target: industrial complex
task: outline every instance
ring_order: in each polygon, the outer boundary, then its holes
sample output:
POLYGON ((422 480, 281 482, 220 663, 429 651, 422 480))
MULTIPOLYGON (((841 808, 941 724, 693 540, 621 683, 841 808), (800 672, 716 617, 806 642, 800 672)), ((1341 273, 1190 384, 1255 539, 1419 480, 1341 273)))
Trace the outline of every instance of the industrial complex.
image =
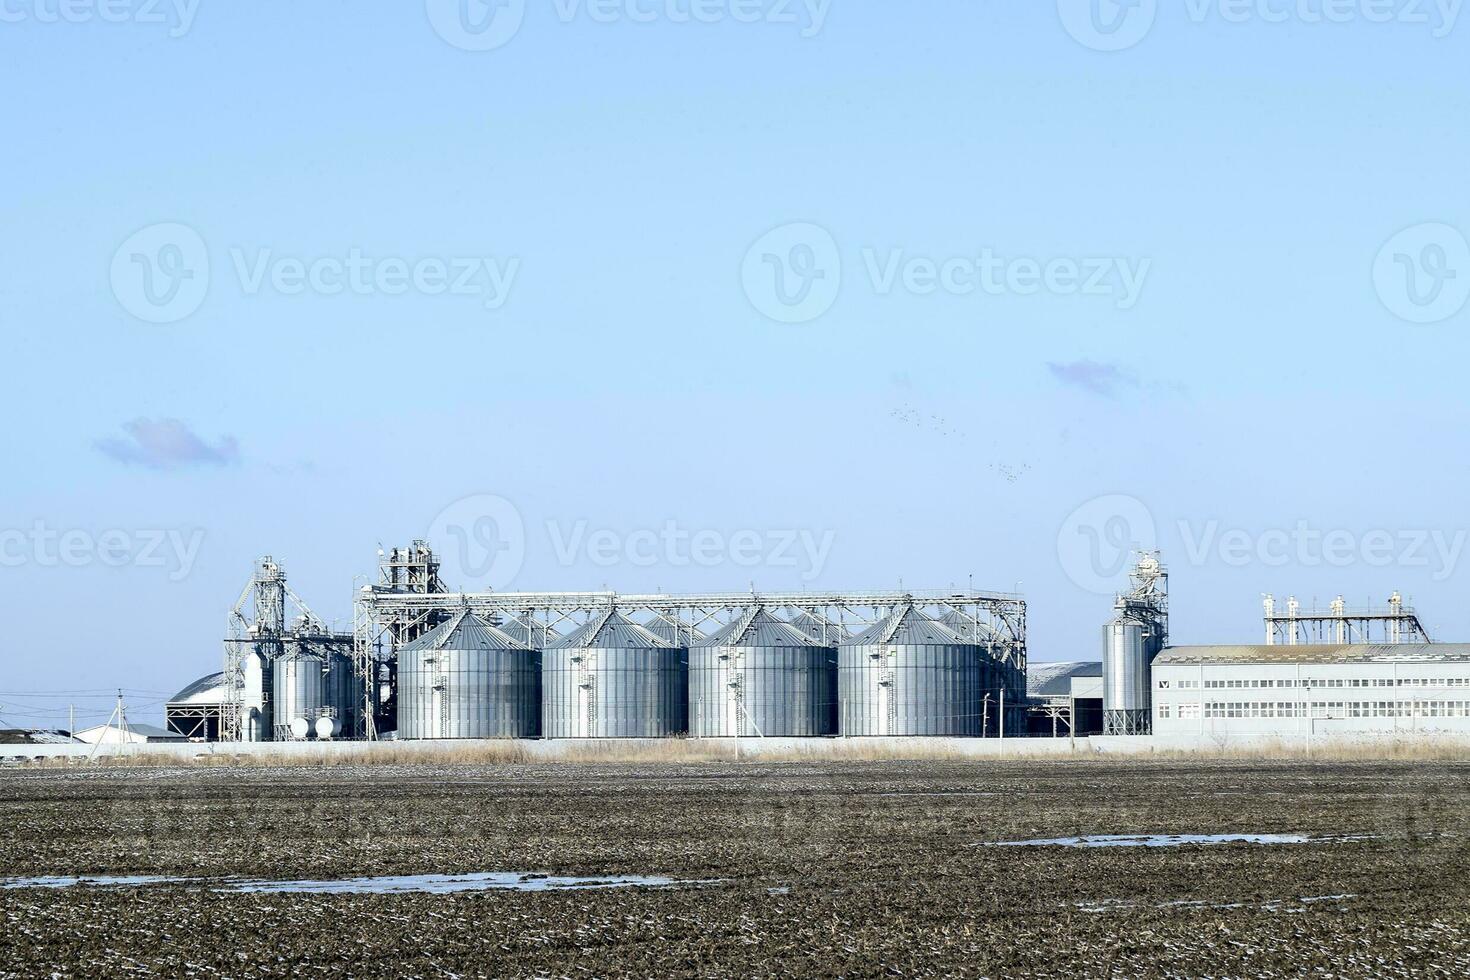
POLYGON ((356 593, 353 631, 332 632, 291 589, 280 563, 263 557, 229 614, 222 668, 186 686, 165 707, 169 734, 192 741, 287 742, 356 740, 937 737, 978 738, 1127 736, 1150 739, 1470 732, 1470 645, 1432 643, 1415 614, 1395 593, 1384 610, 1349 610, 1340 598, 1324 613, 1265 597, 1265 642, 1259 645, 1169 646, 1168 572, 1156 552, 1138 555, 1102 633, 1101 661, 1028 665, 1025 602, 1017 595, 979 591, 671 594, 451 592, 440 578, 439 562, 426 541, 380 553, 379 580, 356 593))

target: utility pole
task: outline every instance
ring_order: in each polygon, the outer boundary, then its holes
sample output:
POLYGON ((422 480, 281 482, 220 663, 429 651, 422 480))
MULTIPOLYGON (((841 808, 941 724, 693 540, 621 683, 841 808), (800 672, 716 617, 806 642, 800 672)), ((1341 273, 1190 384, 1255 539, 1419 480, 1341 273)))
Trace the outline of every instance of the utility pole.
POLYGON ((130 736, 130 731, 126 720, 125 707, 121 690, 117 691, 117 703, 102 731, 87 758, 88 763, 94 759, 115 719, 117 720, 121 744, 126 745, 130 736))

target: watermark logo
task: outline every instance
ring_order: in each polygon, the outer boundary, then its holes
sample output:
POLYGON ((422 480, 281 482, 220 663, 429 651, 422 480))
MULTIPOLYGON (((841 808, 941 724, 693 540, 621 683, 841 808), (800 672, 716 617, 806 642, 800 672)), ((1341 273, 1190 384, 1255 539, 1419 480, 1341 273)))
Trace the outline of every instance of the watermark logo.
MULTIPOLYGON (((1111 297, 1119 310, 1130 310, 1139 302, 1153 263, 1149 257, 1093 256, 1004 256, 988 246, 968 254, 932 256, 913 252, 903 247, 864 247, 859 250, 861 277, 857 278, 878 298, 902 293, 917 297, 948 296, 1056 296, 1111 297)), ((843 259, 835 237, 823 227, 808 223, 791 223, 767 232, 746 251, 741 267, 741 279, 746 296, 758 312, 779 323, 808 323, 824 315, 835 304, 842 281, 843 259)))
POLYGON ((731 565, 743 569, 769 568, 795 570, 805 582, 819 577, 836 538, 833 530, 795 529, 741 529, 730 532, 709 528, 689 529, 670 519, 658 528, 641 528, 628 531, 591 527, 586 520, 572 521, 547 521, 545 530, 558 563, 567 568, 584 562, 600 569, 624 565, 639 568, 713 568, 731 565))
POLYGON ((111 288, 120 305, 134 317, 149 323, 166 324, 183 320, 198 309, 207 295, 210 275, 209 253, 202 238, 192 227, 178 223, 159 223, 140 229, 120 245, 113 256, 110 273, 111 288))
POLYGON ((1079 43, 1093 50, 1104 52, 1115 52, 1130 48, 1141 42, 1152 29, 1157 13, 1157 0, 1056 0, 1063 27, 1079 43))
POLYGON ((898 290, 918 297, 942 293, 959 297, 982 293, 989 296, 1013 295, 1026 297, 1035 295, 1116 297, 1116 308, 1130 311, 1138 302, 1152 266, 1152 259, 1105 256, 1035 258, 1027 256, 1003 257, 987 246, 974 255, 938 257, 908 254, 903 248, 878 249, 863 248, 862 257, 870 286, 878 296, 887 296, 898 290))
POLYGON ((1444 581, 1454 574, 1470 534, 1467 530, 1377 528, 1359 532, 1353 529, 1316 527, 1303 518, 1291 526, 1259 530, 1225 527, 1217 520, 1177 522, 1184 556, 1193 567, 1214 563, 1233 569, 1257 565, 1273 568, 1291 566, 1301 568, 1339 568, 1354 567, 1418 569, 1429 571, 1434 582, 1444 581))
POLYGON ((81 528, 53 528, 43 520, 36 520, 27 528, 0 528, 0 568, 16 568, 25 566, 78 568, 100 565, 113 568, 131 567, 166 570, 169 582, 179 582, 190 574, 205 537, 204 529, 108 529, 97 533, 81 528))
MULTIPOLYGON (((1360 22, 1376 25, 1399 25, 1427 28, 1432 39, 1446 38, 1455 28, 1464 0, 1182 0, 1185 18, 1193 27, 1210 24, 1243 25, 1253 23, 1268 25, 1339 25, 1360 22)), ((1061 23, 1068 34, 1085 47, 1101 52, 1116 52, 1135 47, 1149 35, 1158 17, 1158 0, 1057 0, 1061 23)))
MULTIPOLYGON (((794 28, 802 39, 811 38, 822 32, 833 0, 553 0, 552 7, 557 21, 564 25, 583 20, 598 24, 649 24, 659 22, 674 24, 760 24, 794 28)), ((521 30, 526 16, 526 0, 426 0, 426 13, 431 26, 444 41, 461 50, 479 52, 490 51, 508 44, 521 30)))
MULTIPOLYGON (((520 257, 499 258, 483 255, 375 256, 354 245, 338 255, 296 255, 279 253, 272 247, 229 247, 229 263, 220 267, 231 272, 241 294, 251 297, 269 293, 290 298, 307 294, 327 297, 343 295, 396 297, 408 294, 478 298, 486 310, 497 311, 507 303, 521 268, 520 257)), ((175 323, 197 311, 210 289, 211 255, 202 237, 188 225, 163 222, 137 231, 114 252, 110 274, 113 293, 126 312, 151 323, 175 323)))
POLYGON ((518 256, 503 260, 480 256, 423 257, 411 262, 398 256, 371 257, 355 246, 344 256, 305 256, 277 255, 271 247, 248 250, 234 246, 229 250, 232 266, 243 293, 252 297, 268 290, 287 297, 309 293, 326 297, 344 294, 397 296, 412 293, 427 296, 443 295, 481 297, 484 309, 497 310, 505 305, 521 265, 518 256))
POLYGON ((1428 573, 1434 582, 1444 582, 1454 575, 1470 541, 1470 530, 1439 528, 1380 528, 1356 529, 1323 526, 1303 518, 1286 525, 1249 528, 1229 525, 1217 519, 1184 518, 1159 528, 1148 508, 1134 496, 1114 494, 1088 500, 1069 515, 1058 533, 1057 548, 1062 569, 1073 583, 1095 594, 1113 594, 1125 585, 1124 575, 1134 552, 1160 550, 1160 532, 1170 535, 1162 545, 1174 564, 1182 560, 1191 567, 1301 569, 1365 567, 1415 570, 1428 573))
POLYGON ((521 29, 525 15, 525 0, 426 0, 426 11, 429 22, 438 35, 449 44, 462 50, 479 52, 493 50, 510 42, 521 29))
POLYGON ((1157 551, 1157 535, 1153 515, 1141 500, 1129 495, 1111 494, 1094 498, 1075 509, 1062 524, 1057 537, 1057 553, 1062 570, 1074 584, 1094 594, 1110 595, 1118 591, 1122 576, 1136 552, 1157 551))
POLYGON ((1423 223, 1400 231, 1383 245, 1374 261, 1373 278, 1380 299, 1388 310, 1404 320, 1418 324, 1442 322, 1460 312, 1470 298, 1470 244, 1458 229, 1443 223, 1423 223))
POLYGON ((745 294, 758 312, 779 323, 794 324, 810 322, 828 311, 836 301, 841 283, 841 259, 837 244, 830 232, 815 224, 797 222, 773 228, 749 247, 742 263, 741 276, 745 294))
POLYGON ((585 519, 547 519, 528 528, 517 505, 495 494, 475 494, 459 499, 442 510, 431 523, 425 538, 441 549, 441 573, 451 588, 475 591, 507 589, 521 572, 530 545, 563 568, 717 568, 731 566, 744 570, 763 568, 796 572, 806 582, 821 576, 836 538, 835 531, 806 528, 723 529, 690 527, 669 518, 657 526, 625 528, 600 527, 585 519))
POLYGON ((180 38, 191 31, 201 0, 0 0, 0 23, 16 24, 30 22, 47 24, 58 23, 80 24, 99 21, 112 24, 165 25, 170 38, 180 38))
POLYGON ((1458 18, 1463 0, 1184 0, 1190 22, 1199 25, 1217 20, 1226 24, 1239 25, 1255 21, 1271 25, 1294 24, 1304 25, 1365 23, 1428 26, 1433 39, 1441 39, 1452 31, 1458 18))
POLYGON ((451 587, 471 591, 503 589, 516 579, 524 562, 526 550, 525 522, 515 505, 501 496, 490 494, 475 494, 456 501, 440 512, 430 524, 427 538, 443 549, 441 556, 441 574, 451 587))

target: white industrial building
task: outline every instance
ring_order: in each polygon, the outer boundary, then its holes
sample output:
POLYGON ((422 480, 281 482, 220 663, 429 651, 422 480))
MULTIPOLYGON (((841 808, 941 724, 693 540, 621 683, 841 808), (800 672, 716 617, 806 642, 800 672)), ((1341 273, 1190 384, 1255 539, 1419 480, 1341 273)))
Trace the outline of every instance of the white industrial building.
POLYGON ((80 731, 75 734, 76 739, 85 743, 107 745, 160 743, 184 742, 188 740, 184 735, 149 724, 121 723, 114 720, 106 724, 80 731))
POLYGON ((1326 735, 1364 733, 1470 733, 1470 644, 1400 643, 1392 644, 1331 644, 1188 646, 1166 648, 1152 661, 1152 733, 1159 735, 1326 735))

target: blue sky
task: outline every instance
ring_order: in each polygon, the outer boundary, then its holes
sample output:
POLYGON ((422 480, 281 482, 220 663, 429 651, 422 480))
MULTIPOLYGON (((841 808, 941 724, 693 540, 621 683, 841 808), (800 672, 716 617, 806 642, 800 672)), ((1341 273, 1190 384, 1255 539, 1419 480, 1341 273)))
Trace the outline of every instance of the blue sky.
POLYGON ((114 687, 169 691, 215 667, 226 612, 259 554, 273 553, 317 612, 346 623, 354 575, 372 574, 377 547, 428 534, 487 506, 520 555, 494 572, 501 587, 692 590, 977 585, 1027 594, 1034 660, 1095 658, 1119 550, 1152 539, 1172 568, 1176 641, 1254 639, 1261 592, 1379 602, 1395 587, 1412 596, 1440 640, 1470 637, 1466 514, 1465 263, 1470 26, 1402 0, 1381 24, 1351 3, 1342 23, 1313 22, 1322 0, 1249 6, 1241 24, 1200 0, 1101 10, 1153 21, 1127 50, 1098 52, 1069 33, 1058 4, 931 2, 902 9, 832 0, 817 25, 803 4, 710 2, 708 24, 682 17, 689 3, 529 4, 519 30, 495 50, 464 50, 434 28, 429 4, 209 3, 189 9, 119 0, 115 24, 90 5, 57 20, 54 0, 9 0, 2 24, 0 323, 7 345, 4 638, 0 717, 24 722, 16 693, 114 687), (924 261, 966 269, 985 251, 1025 284, 1028 263, 1143 271, 1139 290, 926 288, 924 261), (795 324, 771 319, 756 272, 811 255, 824 264, 816 315, 795 324), (1419 323, 1392 285, 1396 254, 1453 274, 1433 322, 1419 323), (162 324, 136 314, 143 269, 165 274, 176 256, 190 266, 185 316, 162 324), (356 254, 373 265, 364 290, 293 285, 309 267, 329 274, 356 254), (74 537, 71 562, 34 543, 36 524, 74 537), (791 224, 824 230, 815 252, 792 252, 791 224), (688 560, 679 538, 704 532, 709 560, 688 560), (1241 534, 1245 559, 1219 540, 1241 534), (1312 541, 1336 535, 1330 559, 1312 541))

